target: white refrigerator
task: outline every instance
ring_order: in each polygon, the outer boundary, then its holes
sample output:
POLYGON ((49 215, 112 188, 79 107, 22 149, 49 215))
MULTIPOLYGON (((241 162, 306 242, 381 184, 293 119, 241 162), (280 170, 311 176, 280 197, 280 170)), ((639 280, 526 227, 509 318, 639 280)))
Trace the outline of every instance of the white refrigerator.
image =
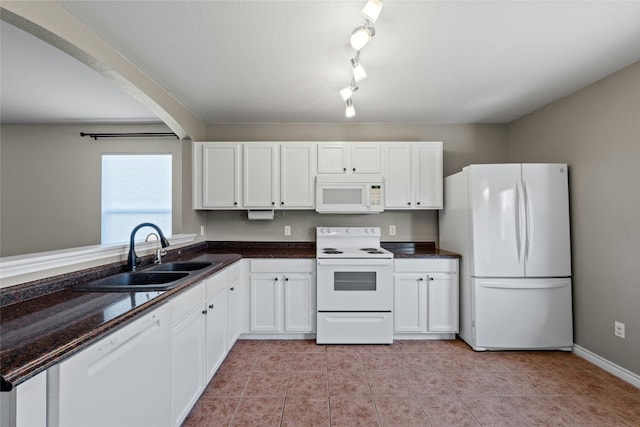
POLYGON ((488 164, 467 166, 461 172, 444 179, 444 207, 439 216, 439 247, 462 254, 460 284, 460 337, 476 350, 554 349, 571 350, 573 343, 568 182, 568 169, 566 164, 488 164))

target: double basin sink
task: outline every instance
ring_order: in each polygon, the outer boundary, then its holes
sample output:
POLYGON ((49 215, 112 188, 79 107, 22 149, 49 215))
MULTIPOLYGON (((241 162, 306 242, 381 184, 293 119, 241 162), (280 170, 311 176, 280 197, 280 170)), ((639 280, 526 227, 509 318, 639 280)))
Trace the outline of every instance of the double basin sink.
POLYGON ((124 272, 86 283, 72 286, 72 290, 83 291, 115 291, 119 292, 134 291, 161 291, 170 289, 182 283, 182 280, 188 277, 191 273, 221 264, 221 262, 197 262, 172 262, 158 265, 142 271, 124 272))

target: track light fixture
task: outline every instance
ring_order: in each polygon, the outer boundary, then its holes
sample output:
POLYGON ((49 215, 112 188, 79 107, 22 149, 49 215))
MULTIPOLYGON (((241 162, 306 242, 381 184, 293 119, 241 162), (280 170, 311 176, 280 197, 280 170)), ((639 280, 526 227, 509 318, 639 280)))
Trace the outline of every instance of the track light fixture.
POLYGON ((365 47, 375 34, 375 29, 371 24, 378 20, 383 4, 383 0, 367 0, 365 5, 360 13, 366 18, 364 25, 356 27, 352 32, 350 39, 350 43, 352 47, 356 52, 355 56, 350 59, 353 76, 350 85, 339 91, 342 100, 346 102, 345 117, 350 118, 355 117, 355 110, 352 97, 354 92, 358 90, 358 83, 368 76, 360 62, 360 51, 365 47))
POLYGON ((341 97, 342 97, 343 101, 346 101, 351 98, 354 92, 358 90, 358 86, 354 80, 352 80, 351 84, 343 89, 339 91, 341 97))
POLYGON ((346 104, 345 116, 348 118, 351 118, 355 116, 355 109, 353 105, 352 99, 347 99, 346 104))
POLYGON ((354 29, 351 36, 350 43, 354 50, 359 51, 368 43, 375 34, 375 29, 369 26, 369 21, 366 21, 364 26, 359 26, 354 29))
POLYGON ((368 0, 361 12, 364 17, 368 20, 374 23, 377 21, 383 5, 383 0, 368 0))
POLYGON ((366 72, 361 64, 360 65, 359 58, 359 52, 355 57, 351 59, 351 63, 353 71, 354 81, 358 82, 366 78, 367 76, 366 72))

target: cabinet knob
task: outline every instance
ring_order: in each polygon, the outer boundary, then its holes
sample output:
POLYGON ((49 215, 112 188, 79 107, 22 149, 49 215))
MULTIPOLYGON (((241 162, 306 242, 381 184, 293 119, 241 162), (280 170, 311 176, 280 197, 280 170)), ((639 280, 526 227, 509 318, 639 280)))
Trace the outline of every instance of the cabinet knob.
POLYGON ((290 280, 286 277, 285 276, 285 281, 289 281, 290 280))
POLYGON ((235 289, 236 288, 232 287, 231 286, 230 291, 234 291, 235 289))
POLYGON ((202 314, 205 315, 207 314, 207 310, 206 309, 202 311, 202 314))
POLYGON ((346 168, 347 167, 343 168, 343 171, 346 172, 346 168))
POLYGON ((211 304, 207 307, 210 309, 214 309, 214 304, 211 304))
POLYGON ((407 205, 410 206, 411 204, 411 202, 407 202, 407 205))
POLYGON ((281 205, 284 205, 286 203, 283 201, 281 201, 281 205))
POLYGON ((424 278, 421 277, 417 280, 421 281, 424 281, 424 278))
POLYGON ((429 281, 433 281, 435 279, 433 277, 429 277, 429 281))
POLYGON ((237 206, 238 203, 236 202, 232 203, 235 205, 233 206, 237 206))
POLYGON ((277 276, 276 278, 273 279, 277 282, 278 280, 277 276))
POLYGON ((417 201, 417 205, 420 205, 422 203, 418 202, 417 201))
POLYGON ((355 166, 352 170, 354 173, 356 170, 355 166))
POLYGON ((271 202, 271 205, 275 205, 275 202, 271 202))

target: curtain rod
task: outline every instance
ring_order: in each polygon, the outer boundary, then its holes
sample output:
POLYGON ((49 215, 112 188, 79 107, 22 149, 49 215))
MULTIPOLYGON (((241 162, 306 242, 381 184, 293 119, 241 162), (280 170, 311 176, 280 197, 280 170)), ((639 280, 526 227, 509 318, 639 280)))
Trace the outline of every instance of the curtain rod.
POLYGON ((174 137, 177 139, 179 139, 178 135, 172 132, 156 132, 158 133, 150 132, 126 133, 89 133, 81 132, 80 135, 82 137, 88 136, 96 140, 99 138, 135 138, 158 137, 174 137))

